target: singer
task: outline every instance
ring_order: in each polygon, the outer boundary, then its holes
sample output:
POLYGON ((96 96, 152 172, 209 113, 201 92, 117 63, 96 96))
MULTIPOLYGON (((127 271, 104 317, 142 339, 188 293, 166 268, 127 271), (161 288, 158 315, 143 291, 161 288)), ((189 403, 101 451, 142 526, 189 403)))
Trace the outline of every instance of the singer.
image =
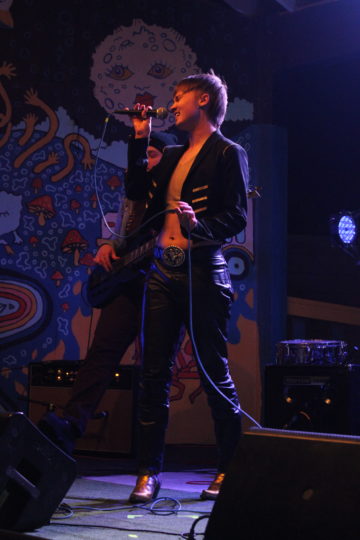
POLYGON ((201 362, 210 378, 230 402, 218 393, 199 367, 199 372, 212 414, 219 456, 218 471, 212 483, 200 494, 203 499, 216 498, 240 436, 241 428, 240 408, 236 390, 228 368, 227 349, 227 329, 233 292, 228 270, 221 248, 223 242, 243 230, 246 225, 248 169, 247 155, 244 149, 222 135, 220 130, 227 108, 227 89, 225 83, 214 73, 191 75, 180 81, 175 90, 170 110, 175 118, 176 127, 188 133, 188 145, 166 148, 161 162, 150 173, 146 171, 146 150, 151 132, 151 120, 147 106, 135 106, 142 116, 132 116, 134 135, 129 144, 128 171, 125 183, 128 197, 133 200, 147 200, 147 210, 143 218, 144 222, 166 209, 171 211, 153 220, 149 226, 158 230, 157 244, 145 287, 142 332, 143 355, 142 378, 138 423, 139 437, 139 476, 130 497, 130 502, 146 502, 156 497, 160 487, 160 477, 163 461, 165 434, 168 421, 169 398, 172 370, 172 357, 183 322, 195 341, 201 362), (192 275, 192 328, 189 319, 189 293, 188 258, 189 234, 191 249, 192 275))

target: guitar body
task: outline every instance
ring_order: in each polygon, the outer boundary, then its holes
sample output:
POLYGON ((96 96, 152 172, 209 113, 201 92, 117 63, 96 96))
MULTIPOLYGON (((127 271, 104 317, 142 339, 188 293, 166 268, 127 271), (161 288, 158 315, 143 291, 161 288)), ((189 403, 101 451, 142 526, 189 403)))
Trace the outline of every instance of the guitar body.
POLYGON ((124 284, 144 273, 156 242, 156 238, 152 237, 146 240, 143 238, 133 242, 125 248, 122 248, 118 254, 120 258, 112 262, 112 271, 107 271, 100 265, 96 265, 92 272, 86 285, 85 293, 88 303, 93 307, 98 308, 102 308, 112 301, 123 289, 124 284))
POLYGON ((114 298, 120 294, 124 286, 124 284, 138 276, 140 272, 130 268, 118 273, 115 269, 110 272, 106 271, 101 265, 97 265, 92 272, 86 286, 86 298, 91 307, 98 308, 102 308, 112 301, 114 298))

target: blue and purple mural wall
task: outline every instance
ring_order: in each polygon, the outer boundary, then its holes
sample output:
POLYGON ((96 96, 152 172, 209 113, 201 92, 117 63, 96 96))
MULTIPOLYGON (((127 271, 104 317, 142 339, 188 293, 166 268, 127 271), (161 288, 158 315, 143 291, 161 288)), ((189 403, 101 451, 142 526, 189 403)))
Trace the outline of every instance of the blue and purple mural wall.
MULTIPOLYGON (((94 326, 92 311, 84 296, 84 290, 97 248, 109 237, 122 196, 127 144, 131 130, 128 118, 111 116, 113 111, 140 102, 156 107, 169 105, 176 82, 189 74, 213 69, 224 77, 229 87, 229 108, 223 128, 224 134, 239 141, 250 151, 251 143, 244 130, 254 119, 253 87, 254 79, 248 23, 227 7, 202 0, 196 4, 184 2, 180 13, 178 3, 140 0, 129 5, 114 1, 82 0, 53 3, 39 0, 0 1, 0 342, 0 380, 3 390, 15 398, 27 395, 28 363, 55 360, 79 360, 85 357, 94 326)), ((245 397, 253 414, 259 415, 259 375, 258 336, 255 305, 255 274, 251 201, 249 225, 245 234, 229 240, 225 248, 236 293, 230 325, 230 356, 235 377, 243 381, 245 397)), ((174 372, 173 400, 191 407, 201 392, 189 341, 186 337, 178 356, 174 372)), ((173 131, 173 119, 170 114, 165 120, 155 119, 153 129, 173 131)), ((138 361, 138 349, 135 345, 125 361, 132 363, 138 361)))

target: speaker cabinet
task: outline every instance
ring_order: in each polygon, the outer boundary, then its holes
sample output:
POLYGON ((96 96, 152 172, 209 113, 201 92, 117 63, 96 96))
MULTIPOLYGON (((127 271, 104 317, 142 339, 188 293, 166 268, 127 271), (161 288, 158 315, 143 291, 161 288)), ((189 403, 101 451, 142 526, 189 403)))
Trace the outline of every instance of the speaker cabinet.
POLYGON ((360 435, 360 365, 349 365, 340 366, 290 365, 286 366, 267 365, 265 369, 264 400, 264 425, 271 428, 323 432, 360 435))
POLYGON ((30 531, 47 524, 76 477, 76 463, 73 459, 59 449, 41 433, 23 413, 14 413, 0 414, 0 529, 20 531, 30 531))
POLYGON ((322 537, 331 540, 352 540, 358 537, 358 509, 360 497, 360 438, 340 435, 260 429, 255 429, 243 435, 225 478, 209 519, 205 534, 205 540, 233 539, 262 540, 269 538, 280 540, 317 540, 322 537))
MULTIPOLYGON (((91 453, 130 455, 134 452, 134 433, 137 380, 137 369, 133 366, 121 366, 114 373, 113 379, 108 389, 101 400, 93 418, 89 422, 84 436, 77 440, 75 450, 91 453)), ((80 362, 70 361, 61 361, 44 364, 38 363, 30 364, 29 389, 29 418, 36 424, 49 409, 60 413, 69 399, 71 389, 80 366, 80 362)))

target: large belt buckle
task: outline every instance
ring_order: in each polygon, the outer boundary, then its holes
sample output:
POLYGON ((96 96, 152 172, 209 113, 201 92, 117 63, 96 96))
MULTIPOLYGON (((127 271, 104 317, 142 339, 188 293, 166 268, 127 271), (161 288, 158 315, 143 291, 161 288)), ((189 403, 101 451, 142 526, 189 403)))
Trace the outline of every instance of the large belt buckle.
POLYGON ((177 246, 171 245, 163 249, 161 255, 161 259, 165 265, 175 268, 180 266, 184 263, 185 259, 185 253, 183 249, 177 246))

